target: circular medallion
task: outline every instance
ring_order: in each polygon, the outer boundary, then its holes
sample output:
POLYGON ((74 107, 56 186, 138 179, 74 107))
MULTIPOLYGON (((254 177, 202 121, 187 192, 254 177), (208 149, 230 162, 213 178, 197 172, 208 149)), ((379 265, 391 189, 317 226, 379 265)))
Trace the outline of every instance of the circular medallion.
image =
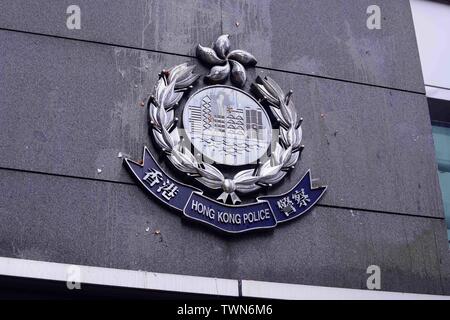
POLYGON ((193 94, 186 103, 183 112, 183 125, 187 136, 196 149, 205 156, 217 163, 233 166, 238 166, 252 163, 262 157, 267 150, 271 141, 272 127, 267 113, 255 99, 243 91, 228 86, 219 85, 206 87, 193 94))

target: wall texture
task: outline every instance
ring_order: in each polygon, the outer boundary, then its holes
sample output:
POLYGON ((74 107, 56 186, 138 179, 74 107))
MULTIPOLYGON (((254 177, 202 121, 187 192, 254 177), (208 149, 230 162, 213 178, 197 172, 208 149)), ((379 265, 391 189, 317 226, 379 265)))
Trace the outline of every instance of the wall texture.
MULTIPOLYGON (((77 1, 82 13, 81 30, 67 30, 65 9, 74 1, 30 1, 4 0, 0 7, 0 256, 158 272, 355 288, 366 288, 366 268, 373 263, 382 267, 382 290, 442 294, 450 294, 449 254, 435 162, 431 129, 410 9, 408 1, 377 0, 382 10, 382 30, 369 30, 366 26, 366 8, 374 1, 259 1, 255 0, 123 1, 77 1), (185 61, 197 63, 192 53, 197 43, 210 44, 221 33, 231 33, 233 47, 248 50, 258 58, 258 66, 249 77, 269 74, 285 88, 292 88, 299 112, 304 118, 304 152, 299 166, 276 191, 288 190, 308 168, 330 188, 314 210, 301 218, 271 231, 230 237, 181 219, 178 215, 160 206, 140 190, 129 176, 117 155, 120 151, 139 160, 144 145, 152 147, 146 122, 147 110, 140 105, 147 97, 160 70, 185 61)), ((199 65, 198 72, 207 72, 199 65)))

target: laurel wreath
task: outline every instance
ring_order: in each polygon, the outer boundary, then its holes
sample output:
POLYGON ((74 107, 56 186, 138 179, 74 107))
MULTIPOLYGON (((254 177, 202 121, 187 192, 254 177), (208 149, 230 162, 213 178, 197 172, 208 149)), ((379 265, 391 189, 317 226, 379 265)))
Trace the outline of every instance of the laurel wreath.
POLYGON ((269 77, 262 78, 258 76, 252 87, 260 101, 266 103, 275 117, 279 125, 280 134, 268 160, 262 163, 258 162, 255 168, 240 171, 231 178, 226 178, 219 169, 210 164, 203 161, 192 154, 189 148, 183 145, 176 123, 178 119, 174 117, 174 110, 186 91, 190 89, 199 76, 192 73, 194 67, 185 63, 173 67, 169 70, 163 70, 159 75, 159 79, 156 84, 154 95, 150 96, 148 105, 150 121, 152 132, 156 142, 175 168, 194 178, 203 185, 211 189, 222 189, 223 193, 217 198, 225 203, 229 196, 234 204, 241 201, 236 192, 244 194, 255 191, 262 187, 269 187, 279 182, 295 164, 298 160, 303 147, 301 143, 302 135, 301 123, 303 118, 298 117, 292 98, 292 90, 285 94, 277 83, 269 77))

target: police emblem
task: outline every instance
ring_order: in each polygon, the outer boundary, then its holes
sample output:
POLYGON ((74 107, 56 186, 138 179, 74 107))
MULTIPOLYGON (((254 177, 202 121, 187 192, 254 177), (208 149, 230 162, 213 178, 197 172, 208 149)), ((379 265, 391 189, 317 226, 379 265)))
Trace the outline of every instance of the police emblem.
POLYGON ((199 82, 200 75, 193 73, 195 66, 184 63, 161 72, 153 93, 148 100, 150 130, 156 146, 164 155, 174 172, 191 184, 178 181, 164 171, 145 146, 142 164, 125 158, 124 164, 143 187, 164 204, 183 213, 186 217, 205 223, 225 232, 238 233, 256 229, 271 228, 278 224, 298 217, 313 207, 326 190, 326 186, 313 187, 309 170, 289 191, 280 195, 260 196, 253 202, 248 199, 255 195, 261 188, 268 189, 282 180, 299 160, 303 149, 301 124, 303 120, 298 114, 292 98, 292 91, 285 93, 273 79, 257 77, 247 92, 243 90, 247 81, 246 67, 251 67, 257 64, 254 56, 243 50, 230 50, 229 35, 221 35, 211 48, 197 45, 197 57, 212 69, 204 78, 207 85, 190 94, 194 84, 199 82), (217 191, 221 194, 216 198, 211 196, 217 191))

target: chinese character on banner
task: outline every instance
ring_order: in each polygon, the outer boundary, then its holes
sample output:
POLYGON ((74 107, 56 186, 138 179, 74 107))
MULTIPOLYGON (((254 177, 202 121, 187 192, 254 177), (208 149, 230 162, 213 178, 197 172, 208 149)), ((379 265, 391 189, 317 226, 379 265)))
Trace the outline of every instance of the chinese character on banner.
POLYGON ((295 204, 299 205, 300 207, 308 205, 306 204, 310 202, 309 196, 306 194, 305 193, 303 187, 300 191, 296 190, 292 195, 292 199, 297 203, 295 204))
POLYGON ((284 213, 287 217, 291 214, 295 212, 296 212, 296 210, 293 206, 293 204, 291 200, 290 200, 288 196, 284 197, 277 201, 277 205, 280 210, 284 212, 284 213))
POLYGON ((150 169, 142 179, 143 180, 150 184, 150 187, 152 187, 156 184, 158 184, 161 182, 163 177, 161 172, 158 171, 154 169, 150 169))
POLYGON ((167 179, 157 190, 157 192, 162 192, 161 195, 166 199, 169 201, 174 197, 176 196, 178 192, 178 188, 175 184, 171 182, 167 179))

